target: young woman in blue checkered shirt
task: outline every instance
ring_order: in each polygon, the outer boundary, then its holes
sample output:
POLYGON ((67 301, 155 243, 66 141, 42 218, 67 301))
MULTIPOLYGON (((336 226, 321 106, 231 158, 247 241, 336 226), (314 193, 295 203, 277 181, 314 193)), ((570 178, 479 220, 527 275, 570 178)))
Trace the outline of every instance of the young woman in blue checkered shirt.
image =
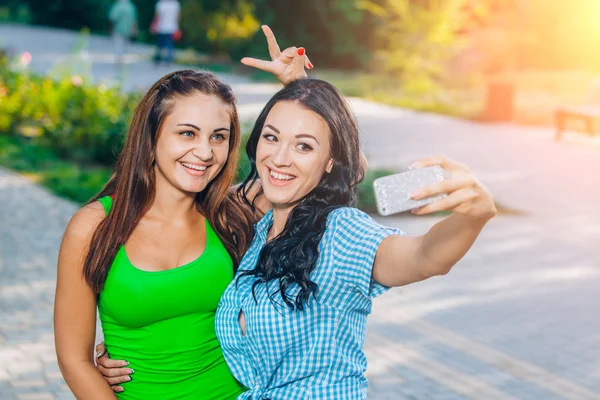
POLYGON ((235 279, 223 295, 216 315, 216 330, 228 365, 235 377, 249 389, 237 399, 365 399, 367 390, 366 361, 363 351, 367 316, 371 310, 371 300, 389 288, 408 284, 446 273, 464 256, 484 226, 496 213, 492 197, 465 166, 443 157, 435 157, 417 161, 415 168, 438 164, 452 173, 452 178, 413 193, 415 199, 443 193, 449 196, 414 212, 419 215, 448 209, 452 214, 434 226, 424 236, 405 236, 400 231, 380 225, 366 214, 353 207, 356 185, 363 177, 358 126, 344 99, 331 84, 318 80, 306 79, 289 84, 271 99, 258 118, 247 145, 247 152, 252 164, 251 173, 239 190, 245 195, 260 177, 265 197, 273 207, 256 225, 254 240, 243 258, 235 279))
POLYGON ((258 118, 247 145, 247 151, 252 167, 251 173, 239 190, 242 195, 255 199, 254 184, 260 178, 265 198, 273 207, 256 225, 254 239, 241 262, 235 278, 223 295, 216 316, 216 331, 227 363, 235 378, 249 389, 237 399, 295 400, 300 399, 365 399, 367 394, 366 360, 363 350, 367 317, 371 311, 372 299, 392 287, 401 286, 446 273, 465 255, 484 226, 496 213, 492 197, 465 166, 441 156, 423 159, 413 165, 417 168, 438 164, 452 173, 452 178, 412 194, 416 199, 446 192, 448 196, 414 212, 420 215, 448 209, 452 214, 436 224, 423 236, 405 236, 401 231, 380 225, 366 214, 353 207, 356 185, 364 175, 357 124, 345 101, 333 86, 321 80, 307 79, 290 83, 271 99, 258 118))

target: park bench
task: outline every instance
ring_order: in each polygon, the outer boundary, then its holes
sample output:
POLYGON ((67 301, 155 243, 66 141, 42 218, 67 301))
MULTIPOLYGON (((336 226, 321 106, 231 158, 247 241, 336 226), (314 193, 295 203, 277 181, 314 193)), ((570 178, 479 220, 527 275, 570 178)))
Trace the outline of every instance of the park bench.
POLYGON ((600 106, 585 105, 581 106, 564 107, 556 110, 555 112, 556 140, 560 140, 563 132, 564 132, 567 120, 572 119, 577 119, 585 121, 586 130, 592 137, 595 133, 594 124, 596 120, 600 121, 600 106))
POLYGON ((566 130, 566 122, 573 119, 582 120, 585 124, 586 132, 593 136, 595 133, 595 121, 600 121, 600 79, 596 79, 592 85, 592 89, 588 97, 587 105, 571 106, 562 107, 556 110, 555 113, 556 140, 560 140, 564 131, 566 130))

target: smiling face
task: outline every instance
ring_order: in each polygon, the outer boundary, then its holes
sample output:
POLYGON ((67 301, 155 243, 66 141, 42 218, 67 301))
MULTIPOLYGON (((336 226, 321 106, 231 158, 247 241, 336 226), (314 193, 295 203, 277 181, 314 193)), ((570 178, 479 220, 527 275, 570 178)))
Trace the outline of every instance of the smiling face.
POLYGON ((158 181, 163 179, 177 189, 187 194, 195 194, 203 191, 207 186, 220 172, 228 160, 231 118, 228 112, 228 106, 217 97, 198 92, 188 97, 176 97, 173 102, 171 111, 164 120, 158 136, 155 152, 155 172, 158 181))
POLYGON ((286 101, 280 101, 271 109, 265 121, 256 150, 256 168, 262 183, 265 197, 276 208, 292 208, 317 186, 325 173, 331 172, 333 165, 333 161, 331 157, 330 132, 328 125, 319 115, 296 102, 286 101))

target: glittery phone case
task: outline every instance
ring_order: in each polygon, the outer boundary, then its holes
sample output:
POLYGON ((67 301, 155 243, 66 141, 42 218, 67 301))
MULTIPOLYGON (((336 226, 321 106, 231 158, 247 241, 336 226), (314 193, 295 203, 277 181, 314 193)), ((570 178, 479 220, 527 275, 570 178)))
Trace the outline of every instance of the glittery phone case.
POLYGON ((439 166, 432 166, 399 173, 376 179, 373 184, 377 207, 379 214, 385 216, 410 210, 430 204, 440 198, 446 197, 445 194, 435 196, 419 200, 414 200, 410 198, 410 194, 414 191, 422 187, 428 186, 443 180, 447 173, 439 166))

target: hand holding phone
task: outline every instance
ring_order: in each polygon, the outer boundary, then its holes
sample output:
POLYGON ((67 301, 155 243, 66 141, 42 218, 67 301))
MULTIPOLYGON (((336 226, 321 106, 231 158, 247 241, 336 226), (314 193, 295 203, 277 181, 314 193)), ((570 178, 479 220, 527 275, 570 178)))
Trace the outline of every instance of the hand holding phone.
POLYGON ((413 200, 410 195, 414 191, 423 187, 431 185, 444 180, 445 170, 436 165, 428 167, 415 169, 400 173, 376 179, 373 184, 377 206, 379 214, 385 216, 406 211, 415 209, 432 203, 439 199, 448 196, 445 194, 434 196, 419 200, 413 200))

